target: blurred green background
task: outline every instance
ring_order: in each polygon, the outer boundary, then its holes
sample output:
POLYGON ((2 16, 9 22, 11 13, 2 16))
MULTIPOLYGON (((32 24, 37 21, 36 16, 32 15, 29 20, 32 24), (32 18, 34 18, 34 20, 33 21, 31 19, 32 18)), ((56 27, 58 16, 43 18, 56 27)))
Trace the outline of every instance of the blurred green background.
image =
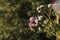
MULTIPOLYGON (((28 25, 29 21, 29 17, 32 15, 34 15, 33 13, 37 13, 35 15, 39 13, 37 11, 36 9, 38 6, 42 4, 47 6, 50 2, 51 3, 52 0, 0 0, 0 40, 58 40, 60 37, 60 32, 59 25, 57 25, 55 21, 56 19, 53 20, 54 21, 49 21, 49 22, 46 27, 45 24, 43 29, 42 30, 44 31, 32 31, 30 30, 28 25), (57 39, 55 38, 58 37, 57 39)), ((53 13, 56 13, 54 11, 50 12, 50 11, 46 6, 46 10, 44 11, 48 10, 48 12, 46 12, 46 14, 49 13, 53 14, 51 15, 53 18, 54 15, 57 16, 53 13)), ((52 19, 51 17, 50 20, 52 20, 52 19)), ((48 17, 47 20, 49 20, 48 17)), ((52 9, 51 7, 50 9, 52 9)), ((42 23, 42 25, 43 25, 43 24, 42 23)))

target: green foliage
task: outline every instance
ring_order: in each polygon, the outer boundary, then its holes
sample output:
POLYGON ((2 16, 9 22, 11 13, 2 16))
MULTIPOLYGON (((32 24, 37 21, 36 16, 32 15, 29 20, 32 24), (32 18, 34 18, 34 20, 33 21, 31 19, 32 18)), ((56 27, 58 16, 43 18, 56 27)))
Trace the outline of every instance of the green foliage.
MULTIPOLYGON (((56 32, 55 32, 55 25, 56 23, 54 22, 55 18, 53 16, 55 16, 54 12, 51 10, 52 11, 52 13, 50 12, 50 9, 48 9, 46 6, 47 6, 47 4, 51 2, 51 0, 0 0, 0 40, 55 40, 55 38, 56 36, 55 36, 56 34, 55 34, 56 32), (29 29, 29 27, 28 27, 29 18, 31 15, 38 15, 38 12, 36 10, 37 7, 42 4, 45 5, 45 10, 42 12, 46 14, 42 14, 46 16, 46 22, 48 20, 48 22, 47 25, 44 25, 43 23, 41 24, 42 28, 41 31, 35 30, 35 31, 32 31, 29 29), (36 13, 34 14, 34 13, 36 13), (50 14, 52 14, 50 15, 50 14), (54 20, 53 19, 54 18, 54 20), (47 18, 48 17, 48 18, 47 18)), ((52 9, 52 8, 51 9, 52 9)))

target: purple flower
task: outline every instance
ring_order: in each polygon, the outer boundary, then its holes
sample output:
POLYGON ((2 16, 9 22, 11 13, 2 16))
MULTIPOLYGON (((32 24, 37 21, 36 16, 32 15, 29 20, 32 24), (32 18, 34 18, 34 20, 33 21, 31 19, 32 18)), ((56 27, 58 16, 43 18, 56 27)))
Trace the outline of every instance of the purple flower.
POLYGON ((29 28, 37 27, 38 23, 38 21, 39 20, 35 19, 35 17, 30 17, 29 22, 29 28))

